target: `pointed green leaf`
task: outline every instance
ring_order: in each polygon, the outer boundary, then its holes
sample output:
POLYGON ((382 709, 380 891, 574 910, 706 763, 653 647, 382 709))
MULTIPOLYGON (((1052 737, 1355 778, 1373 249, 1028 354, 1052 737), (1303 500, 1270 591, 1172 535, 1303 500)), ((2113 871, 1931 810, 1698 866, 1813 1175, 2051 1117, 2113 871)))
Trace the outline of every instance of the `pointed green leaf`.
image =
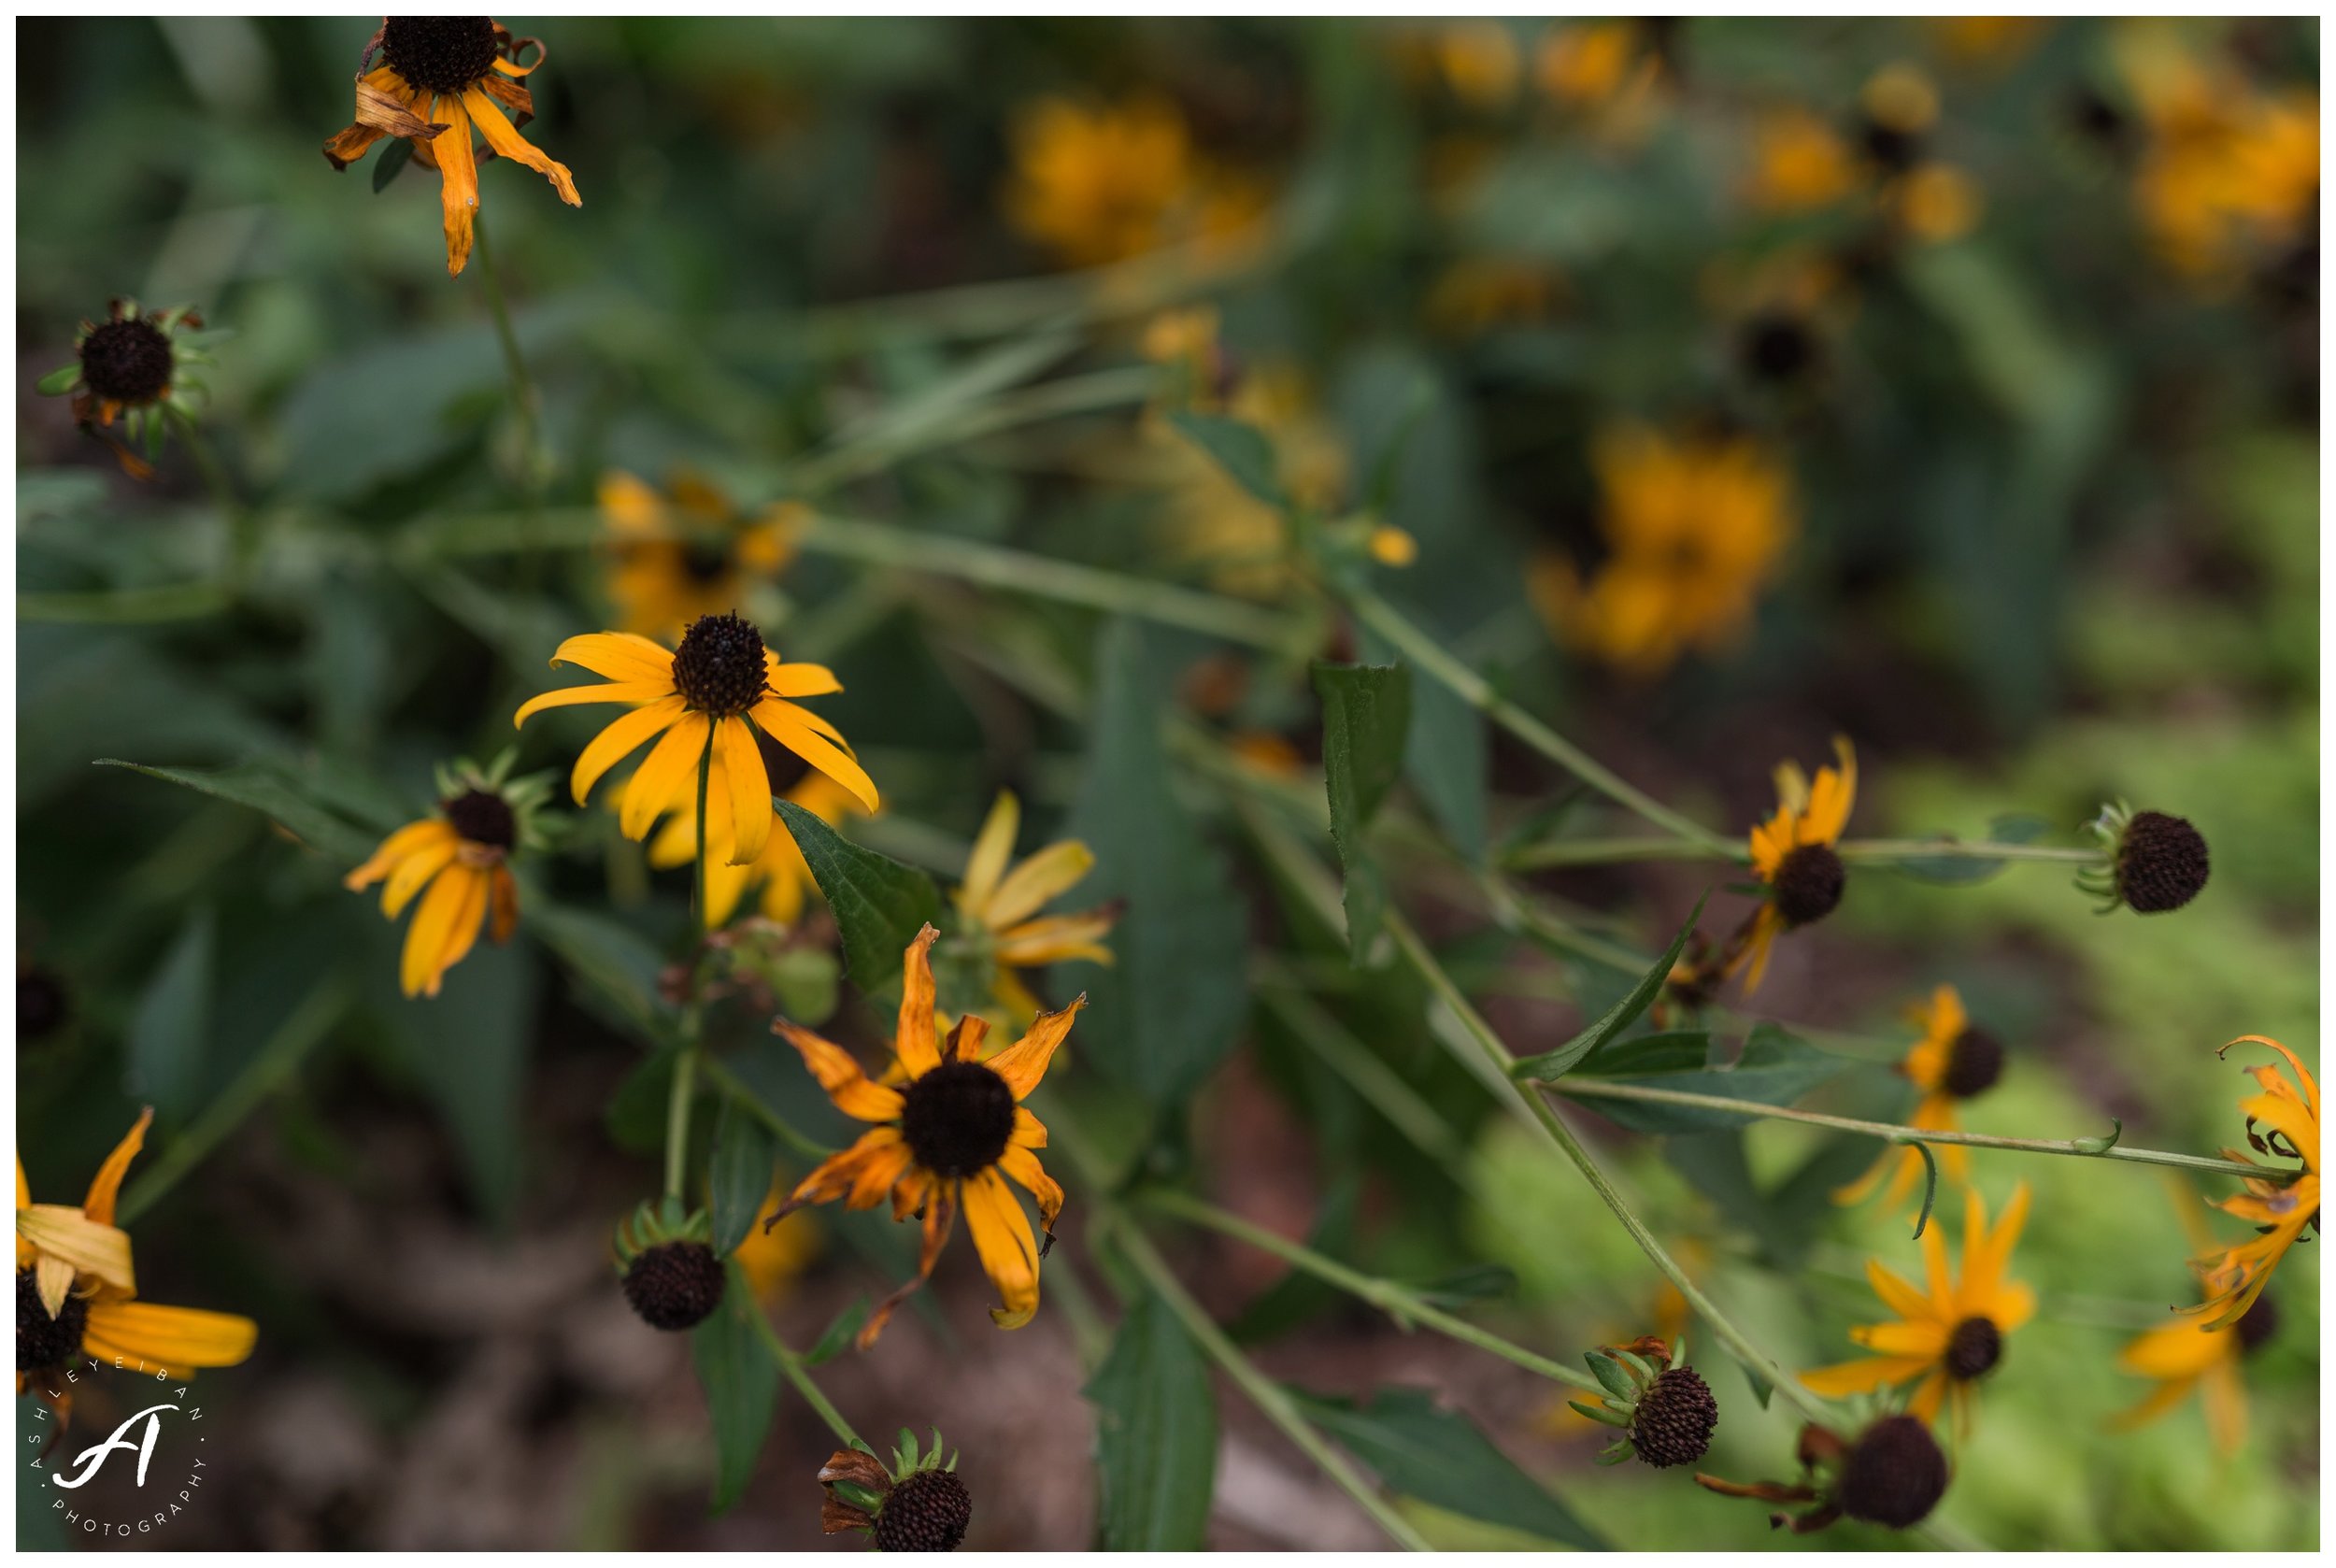
POLYGON ((178 1121, 194 1109, 203 1088, 207 1057, 211 1048, 217 926, 211 908, 205 905, 190 916, 144 991, 129 1027, 128 1052, 132 1091, 152 1105, 166 1126, 178 1121))
POLYGON ((1101 1488, 1101 1529, 1104 1548, 1112 1550, 1198 1550, 1204 1547, 1217 1460, 1218 1418, 1206 1363, 1172 1311, 1148 1291, 1132 1302, 1107 1357, 1084 1391, 1096 1409, 1096 1451, 1101 1488))
MULTIPOLYGON (((1786 1105, 1856 1064, 1851 1060, 1820 1050, 1772 1023, 1757 1024, 1735 1065, 1653 1074, 1606 1075, 1604 1080, 1777 1105, 1786 1105)), ((1609 1119, 1638 1132, 1664 1133, 1691 1133, 1745 1126, 1757 1116, 1702 1107, 1584 1095, 1583 1099, 1609 1119)))
POLYGON ((778 1153, 776 1139, 766 1126, 734 1099, 725 1099, 717 1121, 709 1164, 711 1245, 718 1255, 727 1257, 753 1232, 760 1210, 772 1188, 778 1153))
POLYGON ((1612 1427, 1628 1428, 1633 1418, 1602 1404, 1594 1405, 1578 1400, 1568 1400, 1569 1407, 1591 1419, 1612 1427))
POLYGON ((1332 838, 1346 874, 1345 901, 1351 962, 1360 965, 1378 932, 1386 903, 1385 885, 1366 846, 1366 828, 1402 772, 1410 716, 1411 683, 1409 671, 1400 664, 1382 667, 1315 663, 1312 680, 1323 709, 1325 777, 1332 838))
POLYGON ((726 1264, 727 1287, 718 1310, 691 1332, 692 1361, 707 1400, 718 1467, 710 1510, 719 1514, 735 1504, 750 1478, 775 1413, 780 1371, 748 1315, 761 1310, 750 1286, 734 1260, 726 1264))
POLYGON ((198 770, 143 765, 113 758, 100 758, 94 765, 121 767, 238 804, 269 815, 292 835, 334 861, 352 867, 369 856, 377 841, 377 836, 337 816, 322 804, 320 794, 294 765, 278 759, 264 758, 221 769, 198 770))
POLYGON ((1698 924, 1709 892, 1702 895, 1667 949, 1645 973, 1635 987, 1601 1018, 1559 1049, 1517 1062, 1511 1069, 1514 1077, 1549 1082, 1560 1079, 1591 1051, 1612 1040, 1635 1022, 1658 996, 1698 924))
POLYGON ((938 890, 926 873, 845 840, 821 820, 791 801, 777 800, 774 804, 805 857, 841 930, 849 977, 864 994, 876 995, 900 985, 904 953, 923 925, 937 919, 941 905, 938 890))
POLYGON ((36 384, 36 392, 43 395, 58 395, 72 390, 78 382, 80 376, 80 364, 77 362, 53 371, 41 378, 36 384))
POLYGON ((1601 1351, 1591 1351, 1585 1354, 1585 1361, 1602 1386, 1618 1399, 1636 1400, 1639 1390, 1626 1368, 1613 1356, 1601 1351))
POLYGON ((1274 449, 1268 437, 1253 425, 1231 418, 1179 411, 1169 414, 1169 423, 1211 457, 1226 474, 1256 499, 1278 510, 1289 504, 1279 480, 1274 449))
POLYGON ((412 145, 402 137, 392 137, 375 160, 372 174, 372 189, 377 193, 382 192, 404 169, 412 157, 412 145))
POLYGON ((864 1294, 854 1298, 836 1317, 811 1348, 804 1353, 802 1359, 805 1366, 815 1367, 833 1360, 849 1347, 870 1313, 870 1302, 864 1294))

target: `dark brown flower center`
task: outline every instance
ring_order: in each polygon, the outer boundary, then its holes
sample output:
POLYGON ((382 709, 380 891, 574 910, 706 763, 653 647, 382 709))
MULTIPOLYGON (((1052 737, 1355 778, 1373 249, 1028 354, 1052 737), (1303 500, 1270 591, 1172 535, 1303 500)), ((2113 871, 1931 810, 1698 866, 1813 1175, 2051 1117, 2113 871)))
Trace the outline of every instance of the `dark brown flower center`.
POLYGON ((1944 1357, 1944 1364, 1951 1376, 1965 1381, 1978 1378, 1992 1370, 2000 1362, 2002 1347, 2001 1332, 1991 1319, 1983 1316, 1972 1316, 1959 1322, 1951 1332, 1944 1357))
POLYGON ((1745 366, 1755 378, 1774 383, 1788 383, 1800 378, 1812 364, 1816 356, 1816 341, 1802 322, 1788 312, 1763 312, 1745 324, 1739 347, 1745 366))
POLYGON ((1951 1095, 1962 1100, 1974 1097, 1994 1086, 2001 1075, 2005 1058, 2004 1047, 1991 1033, 1976 1028, 1968 1028, 1951 1043, 1941 1086, 1951 1095))
POLYGON ((1886 173, 1900 173, 1912 166, 1918 157, 1922 141, 1916 133, 1869 120, 1861 127, 1861 142, 1867 156, 1886 173))
POLYGON ((1846 876, 1841 859, 1830 846, 1803 844, 1788 852, 1780 862, 1773 881, 1773 905, 1790 927, 1803 925, 1825 917, 1840 904, 1846 876))
POLYGON ((668 1333, 689 1330, 711 1315, 721 1301, 725 1284, 724 1266, 706 1245, 692 1240, 656 1244, 636 1257, 621 1279, 624 1295, 638 1316, 655 1328, 668 1333))
POLYGON ((87 1300, 69 1294, 55 1318, 51 1318, 40 1299, 35 1270, 28 1267, 18 1270, 17 1368, 20 1374, 57 1369, 71 1360, 80 1350, 89 1311, 87 1300))
POLYGON ((1901 1415, 1878 1419, 1861 1434, 1843 1463, 1837 1501, 1850 1518, 1904 1530, 1927 1517, 1944 1494, 1949 1480, 1945 1459, 1926 1425, 1915 1417, 1901 1415))
POLYGON ((887 1494, 876 1523, 873 1539, 876 1550, 890 1552, 911 1551, 951 1552, 961 1543, 970 1523, 972 1505, 969 1491, 955 1473, 944 1470, 922 1470, 905 1476, 887 1494))
POLYGON ((695 540, 682 546, 681 563, 684 574, 700 586, 709 586, 723 579, 731 571, 730 554, 720 544, 707 540, 695 540))
POLYGON ((141 405, 158 400, 170 385, 174 366, 171 342, 160 329, 143 319, 135 318, 103 323, 88 334, 79 348, 83 385, 102 398, 123 404, 141 405))
POLYGON ((457 93, 479 80, 491 69, 497 50, 492 20, 486 17, 392 17, 382 29, 382 52, 391 67, 410 85, 440 93, 457 93))
POLYGON ((70 1001, 62 976, 44 966, 34 965, 19 971, 18 1017, 20 1043, 36 1043, 56 1033, 70 1015, 70 1001))
POLYGON ((1635 1406, 1630 1433, 1637 1457, 1651 1467, 1663 1468, 1692 1462, 1706 1453, 1718 1416, 1716 1401, 1704 1380, 1691 1367, 1669 1367, 1654 1379, 1635 1406))
POLYGON ((913 1080, 904 1090, 902 1132, 918 1164, 941 1176, 958 1177, 972 1176, 996 1163, 1007 1147, 1014 1128, 1016 1105, 1011 1089, 996 1072, 982 1063, 960 1061, 945 1063, 913 1080))
POLYGON ((742 712, 761 700, 766 690, 765 646, 756 627, 734 613, 702 617, 689 627, 674 658, 673 671, 677 688, 691 708, 719 718, 742 712))
POLYGON ((2251 1356, 2276 1335, 2280 1325, 2279 1311, 2272 1297, 2266 1292, 2258 1295, 2256 1301, 2233 1326, 2243 1353, 2251 1356))
POLYGON ((516 842, 516 818, 509 805, 498 793, 474 789, 442 803, 442 810, 447 820, 463 838, 475 844, 507 851, 516 842))
POLYGON ((2202 836, 2188 820, 2155 810, 2134 814, 2119 840, 2115 866, 2116 886, 2124 903, 2137 913, 2167 912, 2186 905, 2204 888, 2210 872, 2207 848, 2202 836))

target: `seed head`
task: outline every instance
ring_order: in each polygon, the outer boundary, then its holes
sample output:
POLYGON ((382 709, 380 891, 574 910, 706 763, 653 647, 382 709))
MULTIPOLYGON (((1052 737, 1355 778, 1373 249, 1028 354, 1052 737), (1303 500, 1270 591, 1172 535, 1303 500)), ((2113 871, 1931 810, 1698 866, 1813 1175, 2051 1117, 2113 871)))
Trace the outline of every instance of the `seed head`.
POLYGON ((1993 1320, 1984 1316, 1971 1316, 1960 1320, 1951 1332, 1944 1357, 1946 1369, 1952 1377, 1966 1381, 1977 1378, 1991 1371, 2001 1361, 2002 1347, 2002 1333, 1993 1320))
POLYGON ((674 657, 673 673, 677 688, 691 708, 714 717, 725 717, 745 711, 762 699, 768 685, 764 644, 757 628, 733 612, 702 617, 691 625, 674 657))
POLYGON ((2258 1295, 2256 1301, 2233 1326, 2243 1354, 2252 1355, 2276 1335, 2280 1325, 2279 1310, 2269 1292, 2258 1295))
POLYGON ((876 1520, 873 1544, 878 1551, 952 1551, 961 1543, 971 1521, 971 1496, 961 1479, 952 1471, 925 1468, 902 1478, 890 1491, 876 1520))
POLYGON ((1653 1467, 1663 1468, 1692 1462, 1705 1454, 1718 1418, 1716 1401, 1705 1381, 1690 1367, 1675 1366, 1659 1373, 1638 1402, 1630 1434, 1640 1460, 1653 1467))
POLYGON ((1789 926, 1798 927, 1824 918, 1838 905, 1844 891, 1846 872, 1839 856, 1829 845, 1802 845, 1788 852, 1778 866, 1772 885, 1774 906, 1789 926))
POLYGON ((1004 1154, 1014 1130, 1016 1105, 1010 1086, 990 1066, 968 1061, 952 1061, 920 1076, 905 1086, 901 1130, 919 1166, 945 1176, 967 1176, 990 1167, 1004 1154))
POLYGON ((20 1374, 61 1368, 80 1351, 89 1311, 88 1300, 69 1293, 53 1319, 41 1301, 35 1270, 28 1267, 18 1269, 17 1341, 17 1369, 20 1374))
POLYGON ((509 850, 517 840, 517 819, 513 809, 500 793, 476 788, 442 802, 442 809, 448 821, 465 841, 491 848, 509 850))
POLYGON ((1848 1517, 1895 1529, 1906 1529, 1928 1516, 1943 1496, 1949 1479, 1945 1459, 1926 1424, 1912 1416, 1899 1415, 1881 1418, 1866 1429, 1847 1454, 1840 1477, 1839 1503, 1848 1517))
POLYGON ((654 1328, 666 1332, 687 1331, 710 1316, 721 1301, 725 1281, 724 1267, 709 1247, 698 1241, 665 1241, 647 1248, 635 1258, 622 1277, 622 1290, 636 1314, 654 1328))
POLYGON ((455 94, 479 80, 491 70, 497 51, 492 19, 485 17, 393 17, 387 20, 380 33, 381 50, 390 66, 409 84, 439 93, 455 94))
POLYGON ((2149 809, 2133 815, 2119 838, 2115 855, 2115 888, 2123 903, 2139 914, 2172 911, 2189 903, 2206 885, 2210 869, 2208 850, 2202 836, 2187 820, 2149 809))
POLYGON ((170 340, 156 325, 141 318, 129 317, 102 324, 90 331, 79 347, 83 384, 100 398, 130 406, 142 406, 158 400, 169 388, 175 364, 170 340))

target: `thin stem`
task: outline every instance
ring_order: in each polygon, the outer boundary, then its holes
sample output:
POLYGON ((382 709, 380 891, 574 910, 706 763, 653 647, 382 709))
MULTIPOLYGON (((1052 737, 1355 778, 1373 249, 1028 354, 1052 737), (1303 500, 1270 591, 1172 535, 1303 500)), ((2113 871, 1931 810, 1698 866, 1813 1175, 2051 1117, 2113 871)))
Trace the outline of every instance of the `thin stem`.
POLYGON ((1846 862, 1893 862, 1919 859, 1954 858, 2085 863, 2103 861, 2101 849, 1990 842, 1971 842, 1941 837, 1937 839, 1845 839, 1836 846, 1837 853, 1846 862))
POLYGON ((500 274, 488 240, 487 224, 482 211, 474 220, 474 253, 479 265, 485 296, 512 387, 514 402, 520 427, 522 460, 522 493, 532 499, 538 488, 537 406, 535 391, 528 371, 510 318, 500 274))
POLYGON ((1266 1251, 1388 1313, 1403 1328, 1417 1324, 1477 1347, 1551 1380, 1595 1391, 1602 1387, 1594 1377, 1529 1350, 1432 1305, 1413 1290, 1394 1281, 1360 1273, 1216 1206, 1173 1190, 1146 1190, 1134 1200, 1142 1205, 1219 1232, 1266 1251))
POLYGON ((681 1018, 682 1041, 669 1099, 665 1160, 665 1193, 678 1200, 686 1182, 687 1149, 697 1068, 703 1056, 704 1005, 701 991, 702 975, 695 973, 702 963, 709 924, 706 893, 706 820, 710 770, 717 720, 709 722, 696 778, 695 891, 699 954, 692 963, 690 998, 681 1018))
POLYGON ((1386 919, 1401 953, 1448 1010, 1478 1049, 1469 1053, 1440 1033, 1450 1049, 1482 1077, 1488 1067, 1511 1092, 1502 1096, 1513 1110, 1521 1111, 1567 1157, 1643 1251, 1734 1356, 1813 1421, 1829 1425, 1834 1418, 1825 1404, 1756 1345, 1705 1295, 1639 1218, 1565 1123, 1540 1096, 1523 1094, 1507 1076, 1514 1058, 1401 914, 1390 910, 1386 919))
MULTIPOLYGON (((750 1319, 782 1373, 819 1416, 838 1440, 849 1447, 862 1442, 854 1428, 824 1394, 812 1378, 801 1356, 782 1342, 759 1302, 749 1309, 750 1319)), ((733 1275, 733 1289, 744 1289, 744 1281, 733 1275)))
POLYGON ((1095 1211, 1094 1231, 1107 1231, 1122 1254, 1180 1321, 1189 1335, 1270 1421, 1304 1453, 1398 1545, 1415 1552, 1432 1549, 1407 1520, 1394 1511, 1363 1476, 1308 1423, 1285 1388, 1258 1370, 1183 1287, 1135 1220, 1110 1193, 1098 1150, 1068 1109, 1057 1102, 1046 1107, 1052 1141, 1078 1169, 1095 1211))
POLYGON ((1673 834, 1714 851, 1734 854, 1735 844, 1646 795, 1536 719, 1496 692, 1487 680, 1418 629, 1383 599, 1365 588, 1346 589, 1346 598, 1360 619, 1388 639, 1405 658, 1530 746, 1617 804, 1673 834))
POLYGON ((987 586, 1138 617, 1261 648, 1280 649, 1290 639, 1280 619, 1266 610, 1227 598, 954 536, 900 529, 873 521, 819 515, 806 522, 795 541, 803 550, 918 572, 951 577, 987 586))
POLYGON ((126 1227, 151 1208, 177 1182, 204 1161, 271 1093, 288 1080, 310 1050, 328 1035, 349 1004, 341 981, 330 978, 307 995, 236 1077, 161 1153, 122 1193, 116 1209, 116 1224, 126 1227))
POLYGON ((1923 1143, 1992 1148, 2146 1164, 2235 1177, 2276 1180, 2296 1174, 2231 1161, 2172 1151, 2103 1145, 2102 1138, 2058 1140, 2015 1138, 1969 1132, 1920 1129, 1901 1124, 1881 1123, 1739 1099, 1574 1076, 1543 1087, 1572 1098, 1622 1100, 1674 1105, 1761 1119, 1793 1121, 1873 1136, 1892 1145, 1923 1143))
POLYGON ((1617 836, 1555 839, 1521 846, 1502 856, 1501 864, 1508 870, 1526 870, 1572 865, 1591 865, 1657 861, 1693 861, 1722 860, 1743 862, 1748 860, 1748 850, 1743 843, 1721 848, 1675 837, 1617 836))

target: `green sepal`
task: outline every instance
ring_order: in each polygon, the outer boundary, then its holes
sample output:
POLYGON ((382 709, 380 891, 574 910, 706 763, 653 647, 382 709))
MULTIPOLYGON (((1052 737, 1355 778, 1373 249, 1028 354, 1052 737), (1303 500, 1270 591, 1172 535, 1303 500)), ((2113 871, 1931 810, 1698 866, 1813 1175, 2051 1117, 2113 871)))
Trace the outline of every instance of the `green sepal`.
POLYGON ((1614 1357, 1600 1351, 1586 1352, 1585 1361, 1601 1383, 1616 1397, 1626 1402, 1634 1402, 1640 1390, 1624 1367, 1614 1357))
POLYGON ((1596 1462, 1602 1466, 1611 1466, 1624 1462, 1633 1456, 1636 1450, 1631 1440, 1625 1437, 1596 1455, 1596 1462))
POLYGON ((59 395, 75 390, 80 384, 81 367, 77 362, 45 375, 36 384, 36 392, 42 395, 59 395))
POLYGON ((1569 1406, 1588 1418, 1610 1426, 1627 1429, 1631 1423, 1631 1418, 1605 1404, 1592 1405, 1580 1401, 1568 1401, 1569 1406))

